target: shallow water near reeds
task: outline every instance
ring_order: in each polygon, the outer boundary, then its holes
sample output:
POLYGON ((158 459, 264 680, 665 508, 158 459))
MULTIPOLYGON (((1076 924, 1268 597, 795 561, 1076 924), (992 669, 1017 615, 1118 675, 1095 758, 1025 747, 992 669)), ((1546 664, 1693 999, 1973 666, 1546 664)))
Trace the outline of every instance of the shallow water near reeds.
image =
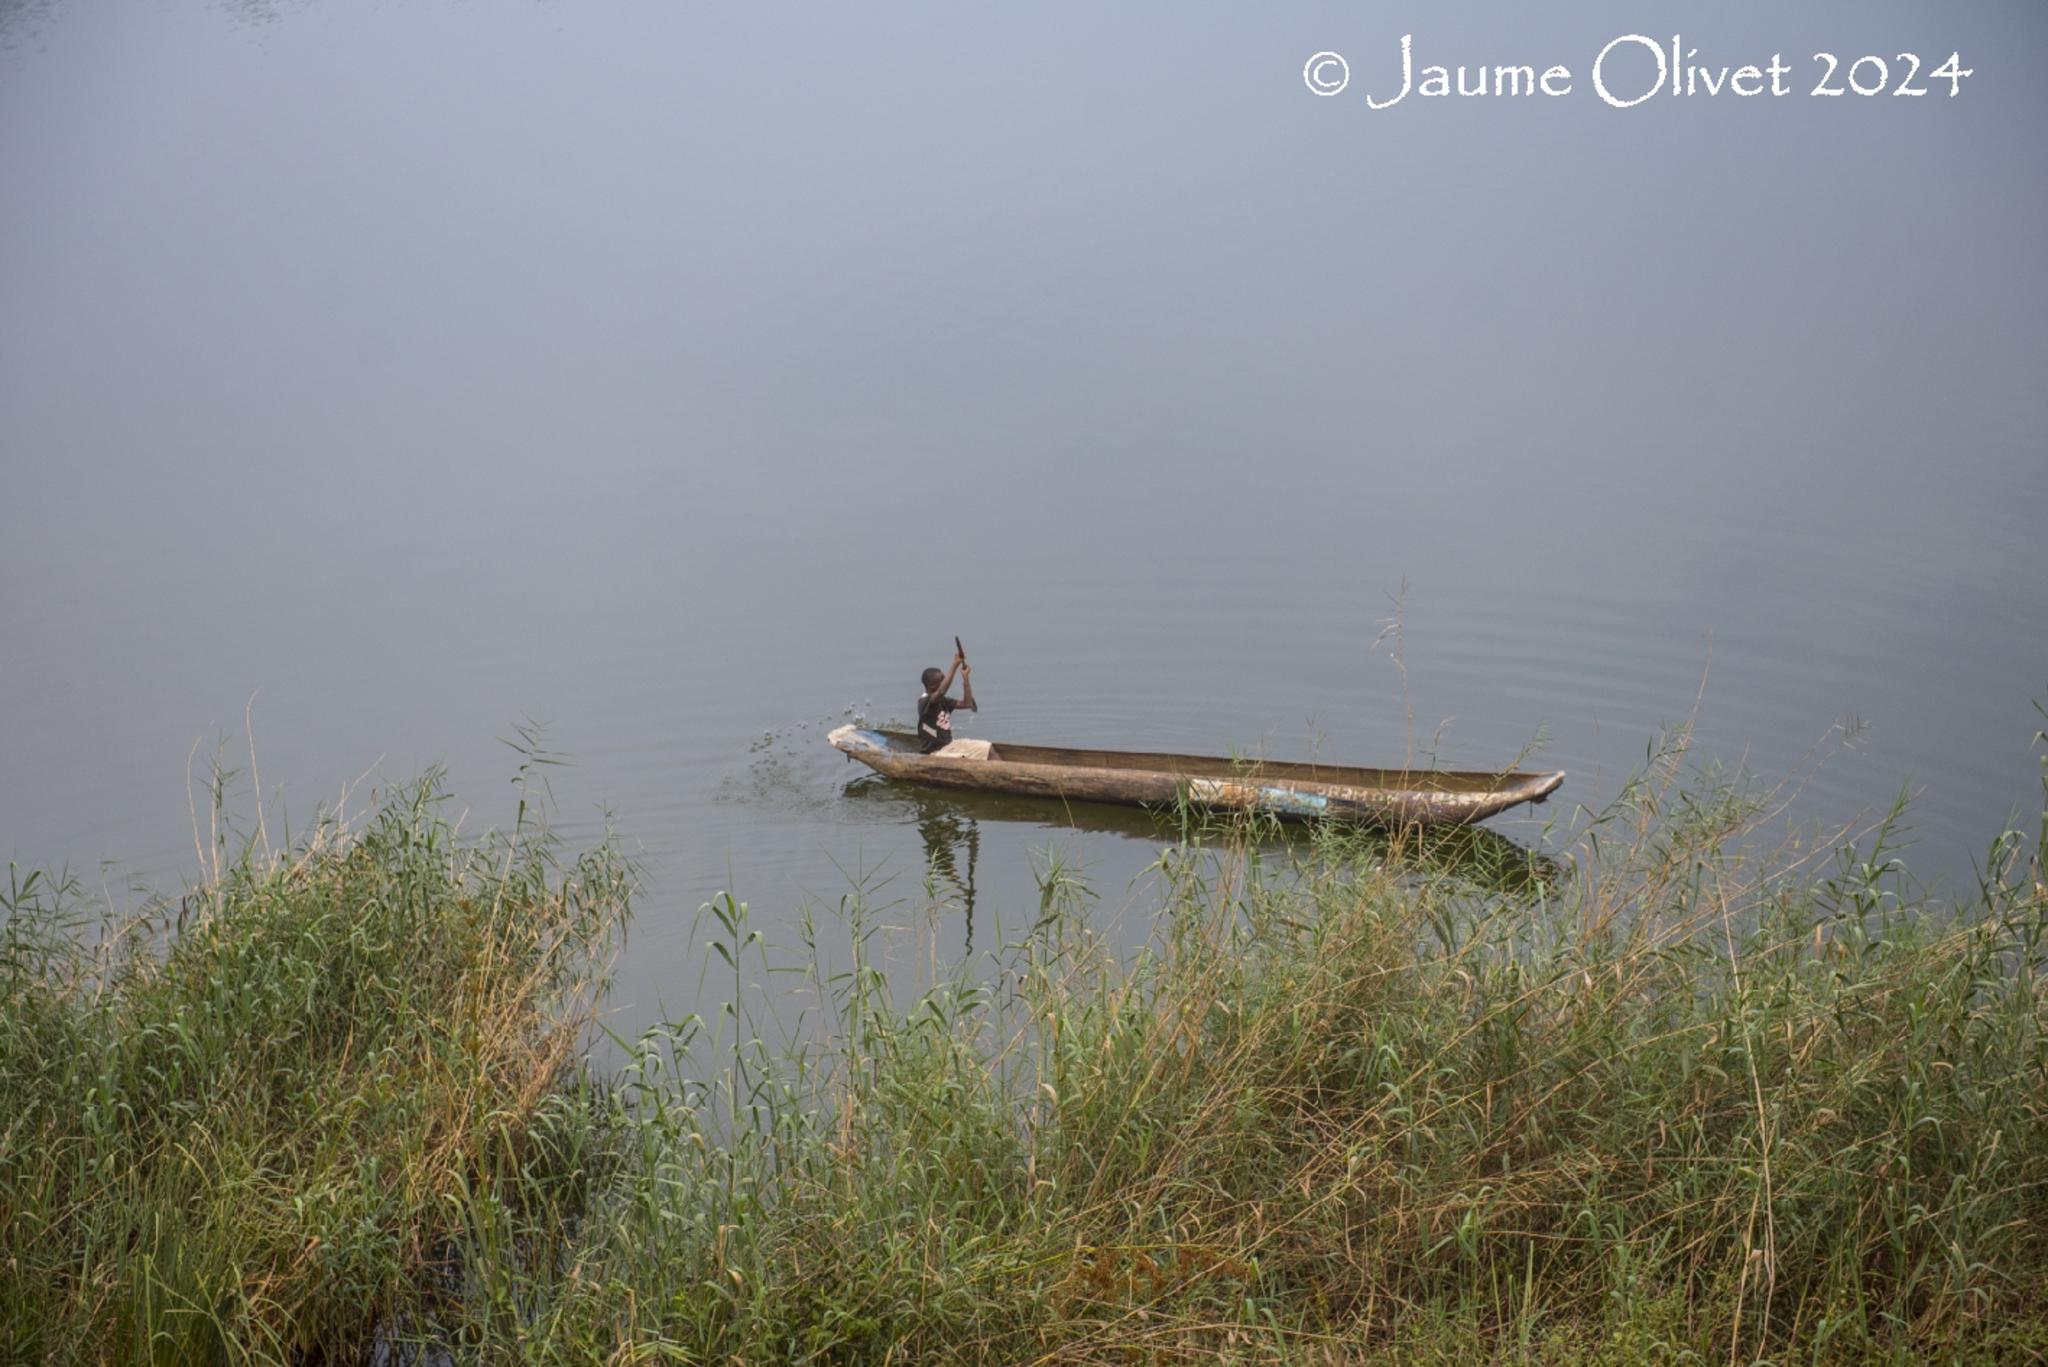
MULTIPOLYGON (((642 8, 166 4, 138 12, 62 2, 0 9, 0 486, 0 857, 75 871, 116 905, 196 873, 189 795, 222 753, 244 825, 260 778, 271 836, 360 780, 359 797, 444 762, 474 830, 511 821, 514 727, 544 721, 554 827, 574 848, 615 824, 646 878, 612 1005, 621 1030, 703 1007, 701 904, 730 888, 772 942, 857 884, 910 915, 935 867, 948 953, 1031 917, 1048 849, 1091 884, 1100 920, 1142 936, 1152 902, 1140 876, 1173 832, 1147 816, 890 789, 826 748, 831 725, 908 716, 919 670, 964 636, 984 706, 963 733, 1047 743, 1494 768, 1542 736, 1536 763, 1571 773, 1558 799, 1493 827, 1520 842, 1611 798, 1661 726, 1697 716, 1695 752, 1788 784, 1789 818, 1823 828, 1879 813, 1910 787, 1915 872, 1960 880, 2009 814, 2037 800, 2030 701, 2048 689, 2048 399, 2038 382, 2048 342, 2040 83, 1986 78, 1965 99, 1831 107, 1442 109, 1396 123, 1303 92, 1302 57, 1425 24, 1438 44, 1596 49, 1628 7, 1484 21, 1420 9, 1367 30, 1354 9, 896 11, 793 15, 642 8)), ((1869 11, 1844 4, 1719 17, 1722 46, 1820 46, 1869 11)), ((1986 53, 2040 33, 2037 17, 1943 12, 1934 41, 1986 53)))

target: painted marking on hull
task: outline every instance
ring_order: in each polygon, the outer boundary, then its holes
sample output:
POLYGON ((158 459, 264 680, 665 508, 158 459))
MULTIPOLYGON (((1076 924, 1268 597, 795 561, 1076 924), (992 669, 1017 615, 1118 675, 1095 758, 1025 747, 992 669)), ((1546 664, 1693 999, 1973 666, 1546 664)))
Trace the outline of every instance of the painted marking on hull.
POLYGON ((1215 805, 1258 808, 1302 816, 1324 815, 1329 810, 1329 799, 1323 795, 1306 793, 1291 789, 1223 780, 1196 778, 1188 783, 1191 799, 1215 805))
POLYGON ((1259 790, 1259 804, 1268 809, 1306 816, 1323 815, 1328 811, 1329 799, 1322 795, 1303 793, 1283 788, 1263 787, 1259 790))

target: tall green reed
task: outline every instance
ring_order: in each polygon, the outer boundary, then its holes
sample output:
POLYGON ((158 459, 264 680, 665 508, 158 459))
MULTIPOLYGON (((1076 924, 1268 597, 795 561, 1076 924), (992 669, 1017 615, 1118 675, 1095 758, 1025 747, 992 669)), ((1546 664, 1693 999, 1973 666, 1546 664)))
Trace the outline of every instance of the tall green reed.
POLYGON ((1187 812, 1145 879, 1159 909, 1146 945, 1119 951, 1083 873, 1054 851, 1039 860, 1040 901, 994 952, 905 981, 879 887, 860 874, 824 925, 807 912, 793 947, 766 945, 737 897, 715 899, 702 922, 726 1007, 623 1040, 616 1070, 576 1063, 592 974, 616 933, 626 882, 614 857, 559 861, 545 843, 457 848, 425 797, 387 805, 360 838, 316 837, 288 860, 228 878, 185 933, 109 950, 65 930, 55 886, 17 879, 5 943, 7 1128, 0 1321, 25 1356, 290 1361, 436 1350, 462 1361, 910 1362, 1349 1361, 1483 1356, 1524 1361, 1998 1359, 2048 1353, 2048 993, 2048 829, 2001 832, 1961 899, 1935 898, 1906 872, 1902 805, 1862 831, 1780 838, 1780 797, 1687 764, 1683 732, 1656 746, 1617 802, 1552 834, 1553 862, 1487 841, 1324 829, 1284 842, 1254 819, 1213 824, 1187 812))
POLYGON ((204 888, 128 919, 95 924, 78 915, 76 888, 18 876, 7 897, 0 974, 0 1356, 13 1360, 193 1362, 358 1359, 448 1298, 461 1299, 479 1195, 516 1202, 535 1173, 564 1161, 548 1145, 579 1142, 549 1117, 567 1103, 584 1021, 623 918, 630 870, 607 849, 567 862, 529 823, 469 845, 456 842, 433 774, 388 799, 359 832, 326 818, 284 855, 253 841, 204 888))
MULTIPOLYGON (((811 974, 831 1047, 750 1060, 749 1089, 774 1095, 725 1147, 652 1145, 669 1168, 620 1170, 615 1188, 640 1197, 589 1228, 575 1278, 534 1283, 550 1329, 529 1355, 780 1361, 1408 1360, 1423 1354, 1608 1360, 2038 1354, 2048 1342, 2037 1288, 2048 1269, 2048 1005, 2042 993, 2043 843, 2001 834, 1971 900, 1942 905, 1909 881, 1896 849, 1903 807, 1850 840, 1776 845, 1763 838, 1776 799, 1683 766, 1683 734, 1650 752, 1643 779, 1581 827, 1562 870, 1505 885, 1336 828, 1279 851, 1254 824, 1187 829, 1154 867, 1162 902, 1154 940, 1135 957, 1112 953, 1090 927, 1086 888, 1057 857, 1041 862, 1041 905, 1031 929, 975 971, 942 975, 905 998, 869 960, 868 908, 850 898, 853 969, 811 974), (709 1155, 742 1155, 755 1181, 743 1206, 709 1155)), ((653 1088, 664 1104, 717 1089, 673 1080, 653 1088)))

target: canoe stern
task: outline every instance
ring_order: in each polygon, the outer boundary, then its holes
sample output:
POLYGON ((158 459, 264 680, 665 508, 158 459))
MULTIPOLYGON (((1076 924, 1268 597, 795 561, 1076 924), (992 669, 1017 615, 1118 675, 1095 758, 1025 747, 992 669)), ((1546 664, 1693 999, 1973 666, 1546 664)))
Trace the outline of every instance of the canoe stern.
POLYGON ((828 740, 834 747, 851 756, 858 758, 880 757, 893 753, 893 748, 886 737, 878 731, 849 724, 840 726, 828 734, 828 740))
POLYGON ((832 745, 853 760, 857 760, 885 775, 893 777, 908 777, 906 766, 915 752, 908 753, 887 734, 876 729, 851 725, 843 725, 830 732, 827 738, 832 745))

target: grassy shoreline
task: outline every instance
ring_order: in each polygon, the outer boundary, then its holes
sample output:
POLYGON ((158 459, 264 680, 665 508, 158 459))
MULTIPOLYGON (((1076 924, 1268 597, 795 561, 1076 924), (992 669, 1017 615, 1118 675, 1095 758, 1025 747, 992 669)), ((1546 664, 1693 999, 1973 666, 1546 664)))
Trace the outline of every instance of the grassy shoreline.
POLYGON ((1194 832, 1162 854, 1156 933, 1141 954, 1114 954, 1090 933, 1084 891, 1051 867, 1035 925, 984 969, 899 991, 878 965, 874 912, 852 895, 838 909, 853 960, 835 969, 815 936, 771 952, 729 897, 711 907, 714 962, 736 985, 785 974, 811 1014, 792 1041, 737 1006, 628 1041, 625 1067, 598 1074, 578 1054, 626 923, 632 872, 608 847, 571 859, 530 827, 465 845, 442 818, 433 780, 387 800, 356 834, 329 822, 275 858, 250 847, 210 884, 107 935, 74 919, 63 888, 15 876, 0 944, 0 1357, 21 1361, 1042 1362, 2009 1360, 2048 1357, 2048 832, 2000 834, 1971 898, 1930 904, 1890 848, 1888 823, 1841 847, 1760 850, 1758 798, 1678 768, 1676 746, 1575 840, 1562 877, 1501 883, 1332 828, 1276 859, 1245 825, 1194 832))

